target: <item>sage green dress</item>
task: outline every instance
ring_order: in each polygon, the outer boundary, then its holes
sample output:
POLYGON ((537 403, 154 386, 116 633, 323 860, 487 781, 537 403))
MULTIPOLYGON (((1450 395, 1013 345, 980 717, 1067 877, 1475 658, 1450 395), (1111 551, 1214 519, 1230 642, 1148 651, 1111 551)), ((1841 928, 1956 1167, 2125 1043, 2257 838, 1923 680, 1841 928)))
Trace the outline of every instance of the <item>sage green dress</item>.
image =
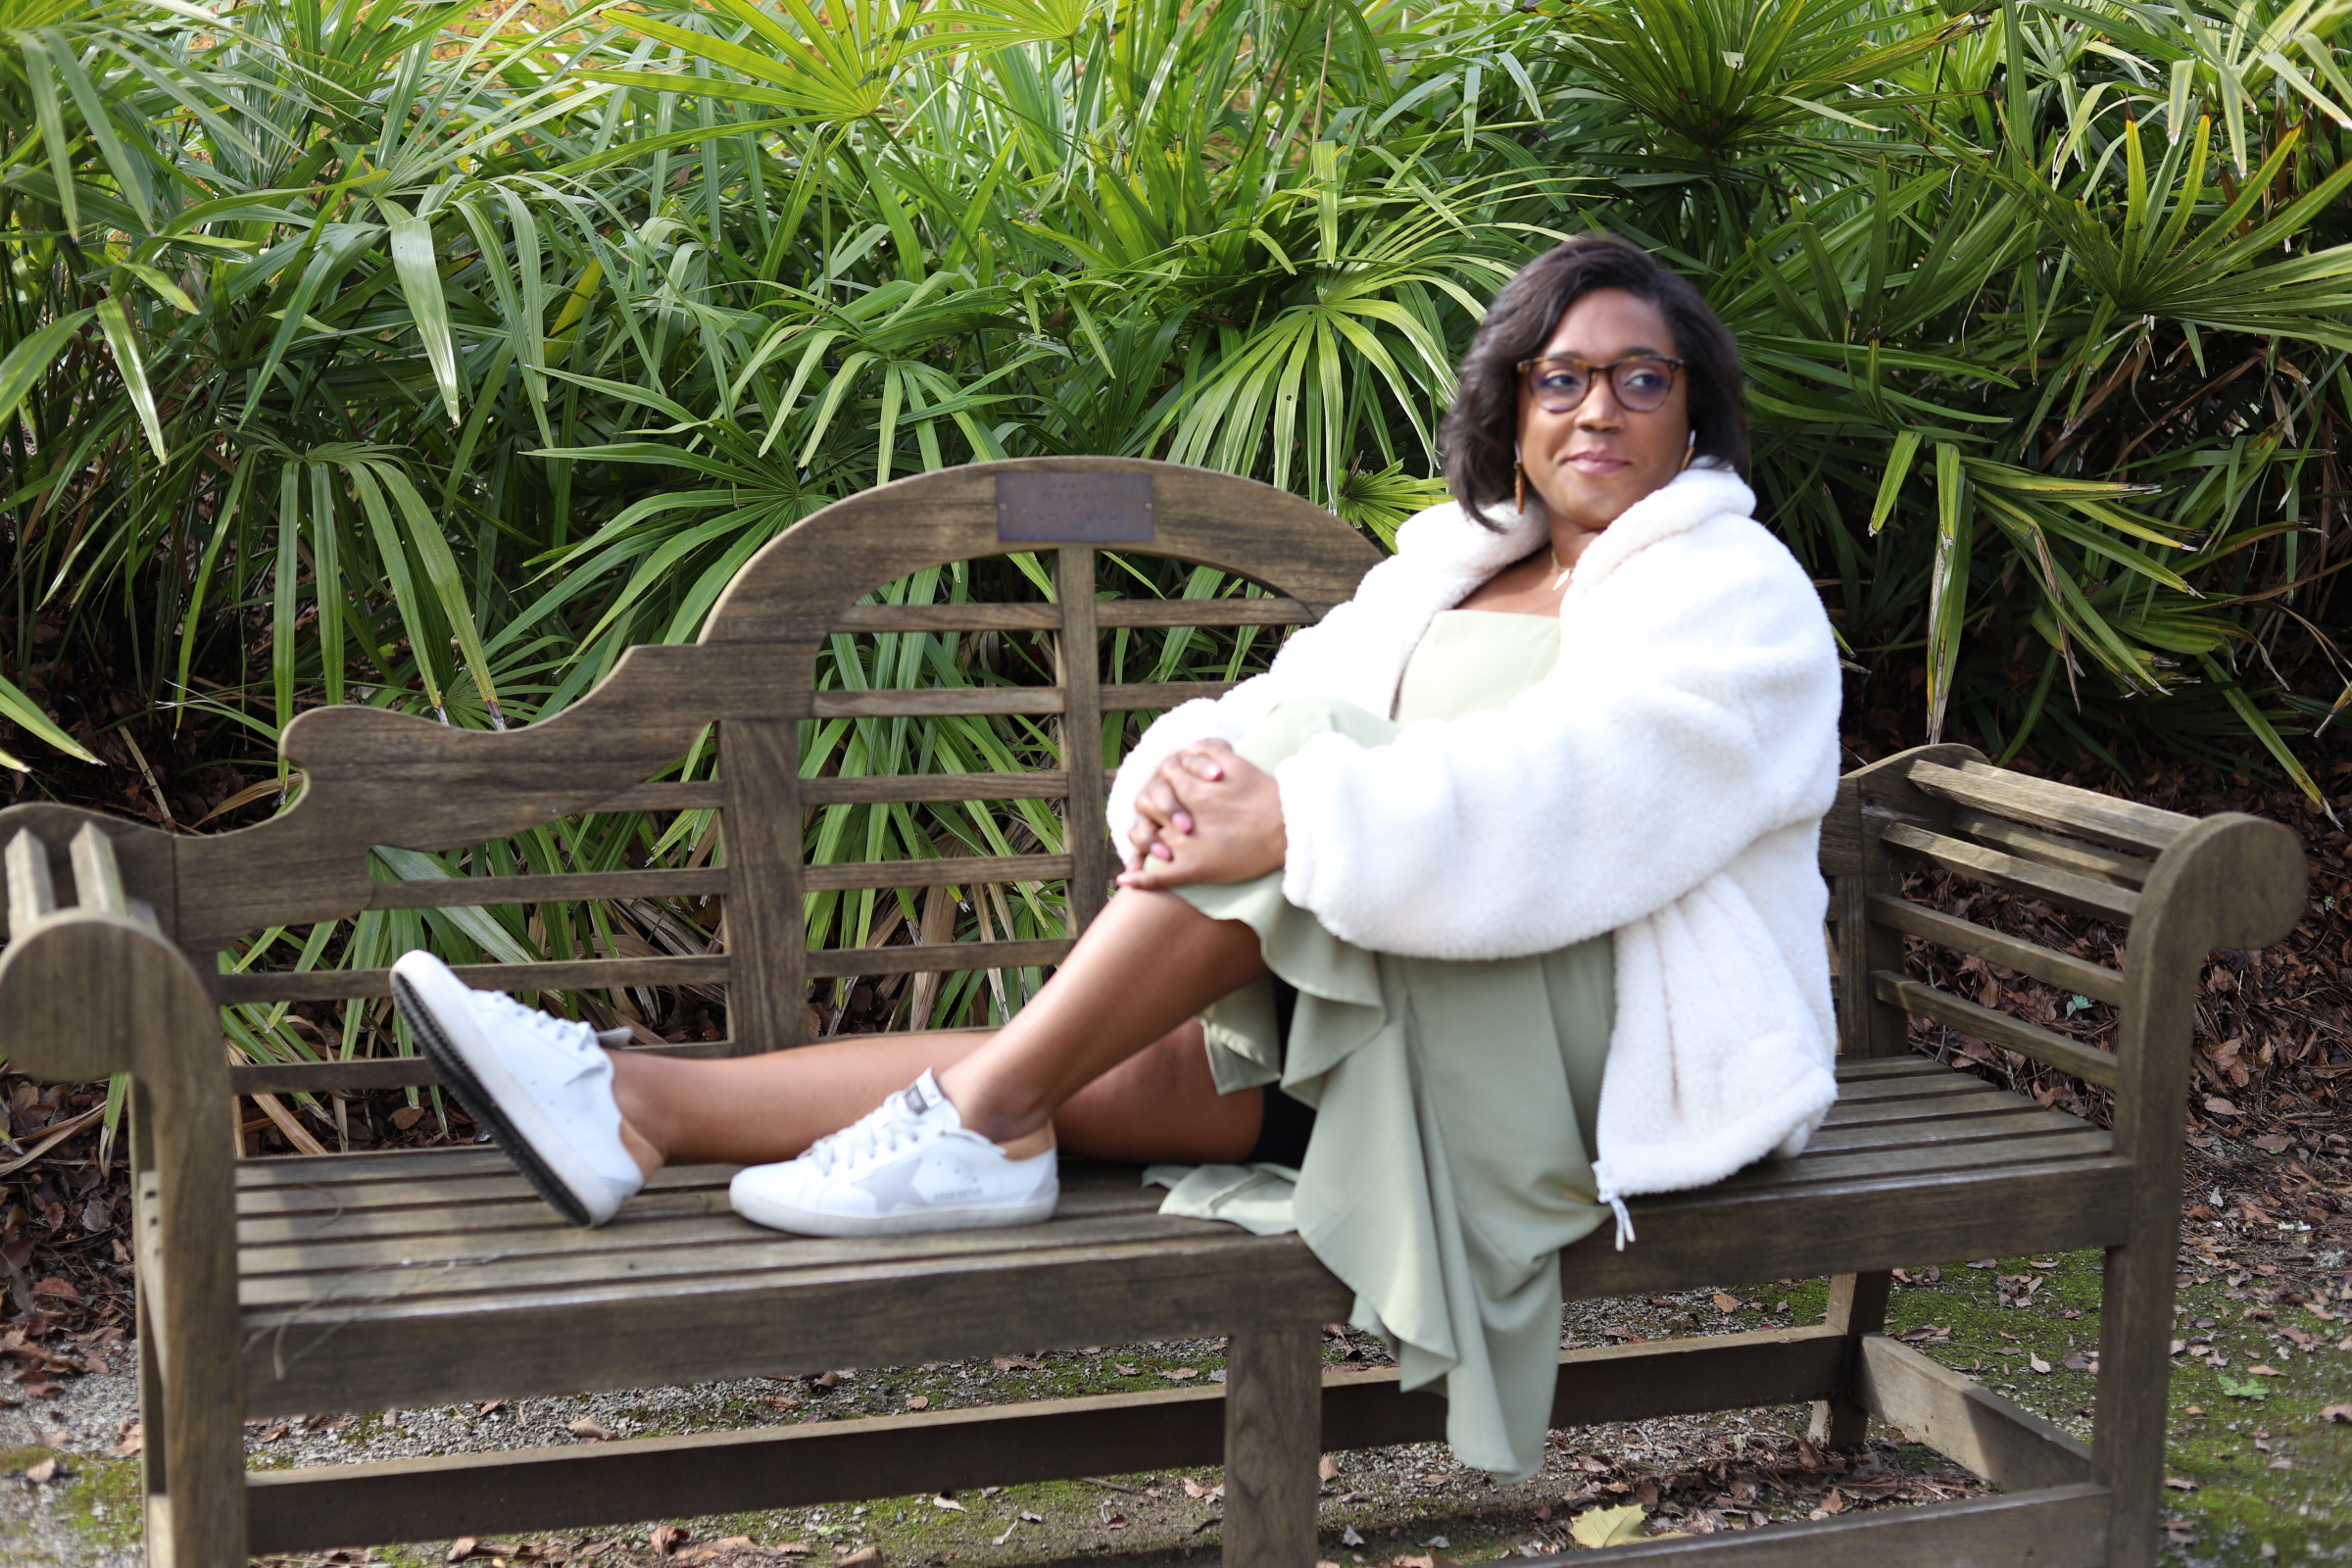
MULTIPOLYGON (((1461 1461, 1517 1479, 1540 1468, 1555 1375, 1562 1307, 1557 1252, 1606 1221, 1591 1163, 1594 1119, 1613 1018, 1613 943, 1606 935, 1547 954, 1490 961, 1447 961, 1375 953, 1347 944, 1282 897, 1279 871, 1247 883, 1188 886, 1179 893, 1208 915, 1247 922, 1258 933, 1268 967, 1299 992, 1286 1054, 1277 1035, 1271 986, 1262 980, 1222 1000, 1202 1015, 1220 1091, 1275 1082, 1318 1112, 1302 1166, 1154 1167, 1146 1177, 1174 1187, 1161 1212, 1231 1220, 1262 1233, 1298 1230, 1320 1260, 1356 1292, 1355 1326, 1384 1336, 1396 1352, 1407 1392, 1444 1380, 1450 1444, 1461 1461)), ((1504 707, 1557 662, 1559 623, 1550 617, 1456 610, 1438 615, 1404 669, 1393 721, 1334 700, 1298 700, 1278 706, 1236 749, 1268 770, 1316 734, 1335 729, 1369 747, 1389 743, 1406 725, 1504 707)))

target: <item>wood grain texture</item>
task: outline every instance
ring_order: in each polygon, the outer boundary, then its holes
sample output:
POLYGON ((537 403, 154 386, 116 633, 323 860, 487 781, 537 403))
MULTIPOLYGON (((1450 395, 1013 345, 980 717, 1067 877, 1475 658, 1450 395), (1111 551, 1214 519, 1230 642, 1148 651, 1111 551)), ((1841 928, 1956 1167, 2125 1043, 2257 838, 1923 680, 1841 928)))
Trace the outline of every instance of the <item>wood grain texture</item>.
POLYGON ((2108 1498, 2101 1487, 2082 1486, 1903 1509, 1876 1509, 1833 1519, 1514 1561, 1515 1568, 1595 1568, 1663 1562, 1736 1565, 1740 1568, 2100 1568, 2108 1561, 2105 1521, 2108 1498))
POLYGON ((1066 938, 1029 941, 985 942, 815 950, 808 952, 805 972, 814 978, 858 975, 954 972, 978 969, 1016 968, 1057 963, 1075 944, 1066 938))
POLYGON ((241 1386, 237 1361, 236 1264, 231 1213, 233 1150, 221 1104, 227 1087, 217 1015, 197 973, 131 905, 101 830, 83 822, 76 863, 77 903, 17 926, 0 962, 0 1052, 18 1071, 77 1082, 126 1071, 152 1116, 134 1240, 146 1322, 159 1347, 158 1365, 142 1391, 162 1417, 146 1444, 161 1450, 162 1474, 149 1475, 151 1559, 173 1568, 228 1568, 245 1562, 241 1386))
POLYGON ((1952 813, 1951 832, 2031 860, 2102 878, 2137 891, 2152 866, 2151 858, 2109 850, 2078 840, 2055 835, 1975 808, 1961 808, 1952 813))
MULTIPOLYGON (((19 834, 29 831, 44 848, 54 900, 70 905, 77 901, 68 847, 82 830, 94 826, 110 840, 126 900, 148 907, 167 938, 176 933, 176 845, 181 841, 147 825, 79 808, 44 803, 30 803, 0 809, 0 845, 14 844, 19 834)), ((9 928, 0 923, 0 936, 10 935, 9 928)))
POLYGON ((620 1277, 593 1285, 418 1306, 319 1306, 247 1313, 246 1377, 254 1408, 277 1411, 448 1403, 460 1399, 662 1385, 1016 1352, 1044 1344, 1114 1343, 1205 1337, 1292 1325, 1307 1310, 1322 1322, 1346 1315, 1353 1298, 1295 1238, 1255 1238, 1199 1221, 1190 1235, 1162 1242, 1067 1249, 1017 1248, 887 1264, 695 1279, 675 1288, 648 1289, 620 1277))
POLYGON ((1958 838, 1898 822, 1887 825, 1881 835, 1883 842, 1927 863, 2028 896, 2045 898, 2066 906, 2127 923, 2138 912, 2140 894, 2108 880, 2042 863, 1958 838))
POLYGON ((1837 1274, 1830 1279, 1824 1326, 1841 1337, 1842 1350, 1836 1387, 1827 1396, 1813 1402, 1809 1431, 1814 1441, 1838 1449, 1859 1446, 1867 1436, 1868 1410, 1857 1396, 1856 1385, 1864 1339, 1884 1329, 1892 1281, 1889 1271, 1837 1274))
POLYGON ((1101 681, 1096 588, 1096 551, 1066 546, 1057 552, 1055 584, 1063 624, 1055 646, 1057 672, 1069 703, 1058 727, 1062 766, 1071 783, 1063 816, 1064 847, 1072 867, 1066 888, 1072 935, 1082 934, 1105 903, 1119 862, 1107 836, 1105 805, 1107 788, 1103 755, 1103 691, 1101 681))
POLYGON ((450 878, 373 882, 368 907, 379 909, 475 907, 547 903, 650 898, 696 898, 725 895, 730 879, 725 869, 652 869, 644 870, 450 878))
POLYGON ((1321 1450, 1320 1330, 1311 1324, 1233 1336, 1228 1353, 1225 1410, 1225 1506, 1222 1539, 1224 1568, 1306 1568, 1316 1560, 1317 1465, 1321 1450))
MULTIPOLYGON (((734 960, 726 954, 566 960, 548 962, 452 965, 452 971, 468 986, 511 993, 631 986, 703 985, 727 982, 734 960)), ((291 1001, 345 1000, 391 995, 390 970, 348 969, 296 971, 263 970, 205 976, 217 1000, 222 1004, 291 1001)))
POLYGON ((1879 998, 1869 978, 1877 970, 1902 968, 1904 948, 1899 935, 1869 915, 1874 898, 1900 898, 1900 869, 1886 852, 1882 833, 1891 821, 1934 827, 1944 825, 1951 811, 1947 804, 1922 793, 1908 778, 1910 765, 1925 759, 1957 763, 1979 755, 1967 748, 1949 745, 1917 749, 1858 769, 1842 778, 1833 808, 1823 822, 1819 863, 1832 888, 1830 914, 1834 997, 1841 1057, 1901 1057, 1910 1053, 1903 1011, 1879 998))
MULTIPOLYGON (((252 1546, 256 1552, 311 1551, 354 1539, 383 1541, 628 1523, 647 1519, 764 1509, 1223 1462, 1226 1389, 1213 1386, 580 1446, 256 1473, 248 1485, 252 1546)), ((1840 1342, 1818 1328, 1565 1351, 1560 1357, 1551 1425, 1567 1427, 1710 1409, 1787 1404, 1825 1388, 1836 1369, 1840 1342)), ((1318 1388, 1323 1450, 1338 1451, 1442 1439, 1446 1405, 1436 1393, 1399 1394, 1396 1368, 1325 1369, 1318 1388)))
POLYGON ((922 859, 809 865, 803 872, 805 887, 813 892, 939 886, 960 886, 1055 880, 1070 875, 1073 858, 1065 855, 1038 855, 1030 856, 922 859))
POLYGON ((2118 970, 2072 956, 1895 896, 1872 896, 1866 905, 1869 918, 1906 934, 1917 936, 1960 953, 1974 955, 2098 1001, 2121 1003, 2125 993, 2123 976, 2118 970))
POLYGON ((1907 770, 1912 783, 1929 793, 2004 817, 2149 855, 2161 854, 2197 819, 2072 786, 2038 779, 1994 766, 1978 758, 1957 762, 1920 757, 1907 770))
POLYGON ((2282 938, 2292 927, 2305 902, 2306 872, 2300 848, 2286 827, 2233 812, 2197 821, 2178 834, 2147 879, 2142 915, 2130 932, 2126 997, 2118 1029, 2120 1075, 2115 1100, 2115 1147, 2134 1167, 2125 1234, 2108 1248, 2101 1314, 2101 1366, 2093 1444, 2093 1478, 2111 1490, 2112 1568, 2151 1568, 2156 1560, 2169 1388, 2175 1255, 2179 1236, 2183 1108, 2188 1091, 2195 990, 2205 956, 2215 946, 2259 947, 2282 938))
POLYGON ((1360 576, 1381 558, 1369 542, 1309 501, 1231 475, 1141 460, 1079 457, 984 463, 908 477, 843 500, 816 513, 760 550, 729 585, 706 624, 703 643, 765 641, 807 634, 808 627, 834 625, 867 589, 931 565, 1003 553, 997 532, 996 476, 1004 471, 1150 473, 1155 538, 1115 547, 1124 556, 1162 556, 1235 572, 1317 611, 1350 597, 1360 576))
POLYGON ((2080 1484, 2091 1480, 2090 1449, 2060 1429, 1905 1345, 1879 1333, 1861 1339, 1853 1385, 1857 1398, 1871 1415, 1900 1430, 1910 1441, 1926 1444, 2005 1491, 2013 1493, 2080 1484))
POLYGON ((2119 1078, 2118 1058, 2096 1048, 2076 1042, 1992 1008, 1987 1008, 1886 970, 1872 976, 1877 996, 1917 1015, 1932 1018, 1993 1045, 2016 1052, 2100 1086, 2114 1088, 2119 1078))
POLYGON ((1061 798, 1068 793, 1068 775, 1059 769, 981 774, 928 774, 816 778, 802 780, 803 803, 809 806, 950 802, 1061 798))

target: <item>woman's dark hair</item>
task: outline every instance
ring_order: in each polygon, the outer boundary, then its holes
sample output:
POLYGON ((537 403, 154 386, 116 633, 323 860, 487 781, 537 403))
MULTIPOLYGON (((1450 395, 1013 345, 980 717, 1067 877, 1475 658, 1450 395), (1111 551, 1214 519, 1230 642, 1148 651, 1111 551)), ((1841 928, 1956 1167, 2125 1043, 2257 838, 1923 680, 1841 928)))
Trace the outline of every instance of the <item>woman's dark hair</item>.
POLYGON ((1458 368, 1458 395, 1441 429, 1445 470, 1452 496, 1467 514, 1488 527, 1496 527, 1481 509, 1513 496, 1520 376, 1515 366, 1540 354, 1569 308, 1584 295, 1601 289, 1621 289, 1658 308, 1674 335, 1687 378, 1689 415, 1695 437, 1694 453, 1745 474, 1748 461, 1747 420, 1737 346, 1731 334, 1690 282, 1661 267, 1647 251, 1618 236, 1592 233, 1563 243, 1530 262, 1497 293, 1458 368))

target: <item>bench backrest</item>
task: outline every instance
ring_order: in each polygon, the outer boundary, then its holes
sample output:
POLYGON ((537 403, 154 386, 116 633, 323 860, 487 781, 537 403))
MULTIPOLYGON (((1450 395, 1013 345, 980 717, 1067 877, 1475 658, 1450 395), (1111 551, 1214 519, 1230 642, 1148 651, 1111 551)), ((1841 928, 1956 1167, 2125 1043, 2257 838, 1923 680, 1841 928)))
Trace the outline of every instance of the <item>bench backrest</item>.
MULTIPOLYGON (((211 954, 263 929, 351 918, 362 911, 715 896, 724 901, 723 951, 481 965, 475 982, 522 992, 679 986, 725 987, 731 1039, 712 1049, 738 1054, 799 1045, 807 1031, 808 981, 818 977, 1029 968, 1058 960, 1068 939, 808 949, 801 915, 809 895, 949 884, 1056 884, 1073 933, 1101 906, 1117 866, 1104 828, 1104 716, 1146 713, 1225 689, 1217 682, 1103 682, 1102 644, 1125 631, 1261 626, 1261 639, 1314 619, 1348 597, 1380 555, 1370 543, 1312 503, 1246 478, 1146 461, 1075 458, 984 464, 908 478, 828 506, 767 545, 738 571, 694 645, 633 647, 592 692, 546 721, 500 734, 459 729, 383 710, 350 706, 308 710, 286 729, 281 750, 304 776, 300 799, 278 817, 239 832, 163 841, 135 829, 123 845, 124 879, 206 973, 222 1004, 335 1001, 388 995, 385 969, 259 970, 214 976, 211 954), (714 811, 721 827, 713 863, 681 868, 373 880, 368 855, 379 845, 433 852, 488 843, 580 813, 714 811), (1059 846, 1008 857, 804 863, 804 813, 830 806, 1012 800, 1056 803, 1059 846), (802 778, 803 725, 837 720, 877 724, 962 714, 1011 715, 1041 765, 1016 770, 802 778), (845 689, 841 640, 971 632, 1033 636, 1051 647, 1050 679, 1027 684, 943 685, 918 663, 899 688, 845 689), (1035 596, 985 603, 866 603, 878 590, 950 564, 1018 555, 1029 571, 1001 574, 1035 596), (1103 553, 1166 558, 1248 580, 1265 595, 1196 598, 1102 597, 1121 576, 1098 563, 1103 553), (715 777, 651 783, 715 724, 715 777)), ((375 1081, 362 1071, 335 1078, 345 1088, 375 1081)))
MULTIPOLYGON (((720 949, 481 964, 473 982, 522 992, 685 986, 726 989, 731 1038, 684 1050, 741 1054, 794 1046, 807 1038, 808 982, 829 977, 1027 971, 1058 960, 1070 937, 1018 939, 978 888, 1054 889, 1062 927, 1073 936, 1102 904, 1116 865, 1102 817, 1107 766, 1127 716, 1223 689, 1221 681, 1104 681, 1103 640, 1179 627, 1280 629, 1312 621, 1351 593, 1378 551, 1313 504, 1245 478, 1146 461, 1077 458, 975 465, 884 485, 824 509, 766 546, 738 572, 695 645, 633 647, 594 691, 549 720, 496 735, 359 706, 312 710, 287 728, 282 748, 306 780, 296 806, 264 824, 220 836, 169 838, 129 823, 108 822, 129 893, 193 956, 222 1004, 344 1001, 389 994, 382 968, 215 973, 211 954, 264 929, 352 918, 362 911, 718 897, 725 912, 720 949), (374 880, 368 859, 378 845, 431 851, 491 843, 569 816, 621 811, 714 813, 717 853, 682 867, 374 880), (810 812, 1006 802, 1058 803, 1058 813, 1029 817, 1036 852, 851 859, 803 854, 810 812), (952 941, 949 921, 920 920, 913 942, 809 946, 804 912, 830 897, 897 889, 960 890, 979 912, 979 940, 952 941), (977 714, 1012 721, 1021 738, 984 769, 874 768, 912 721, 977 714), (971 633, 1050 644, 1027 681, 956 685, 889 640, 971 633), (1169 558, 1248 581, 1265 596, 1123 597, 1103 555, 1169 558), (994 558, 1023 568, 983 603, 917 603, 896 588, 947 564, 994 558), (804 724, 870 731, 857 763, 802 775, 804 724), (716 776, 658 781, 716 726, 716 776)), ((2186 1077, 2188 981, 2211 944, 2251 945, 2281 933, 2300 905, 2303 867, 2291 834, 2249 817, 2194 819, 1995 768, 1967 747, 1922 748, 1849 775, 1823 832, 1842 1053, 1880 1056, 1908 1051, 1906 1013, 1924 1016, 2112 1090, 2154 1108, 2186 1077), (2116 1054, 1925 985, 1904 973, 1905 937, 1935 942, 2119 1007, 2116 1054), (2111 969, 1904 899, 1902 872, 1936 866, 2111 921, 2131 966, 2111 969)), ((428 1081, 418 1061, 374 1061, 324 1069, 242 1068, 240 1088, 347 1088, 428 1081)), ((35 828, 70 881, 63 849, 87 813, 34 806, 0 813, 0 829, 35 828)))

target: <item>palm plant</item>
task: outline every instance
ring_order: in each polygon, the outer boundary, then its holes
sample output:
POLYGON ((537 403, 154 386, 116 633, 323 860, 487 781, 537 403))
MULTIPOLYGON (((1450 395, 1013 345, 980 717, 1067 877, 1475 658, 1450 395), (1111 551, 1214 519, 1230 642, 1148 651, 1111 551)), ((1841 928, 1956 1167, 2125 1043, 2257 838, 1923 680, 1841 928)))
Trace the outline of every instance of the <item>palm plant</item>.
MULTIPOLYGON (((1118 452, 1208 464, 1300 490, 1380 538, 1439 494, 1433 435, 1481 300, 1530 253, 1586 226, 1627 231, 1698 278, 1741 338, 1756 398, 1758 487, 1771 520, 1815 573, 1854 665, 1882 681, 1917 670, 1923 724, 2008 756, 2257 742, 2316 796, 2293 737, 2343 700, 2295 685, 2332 667, 2338 440, 2352 407, 2345 1, 2013 0, 1956 17, 1891 0, 1612 0, 1609 5, 1215 0, 666 0, 564 15, 405 0, 296 0, 198 12, 167 0, 0 2, 0 405, 10 572, 0 710, 29 737, 15 764, 158 733, 137 704, 75 736, 48 718, 43 651, 119 636, 129 687, 175 724, 270 740, 306 704, 367 701, 483 728, 546 715, 584 693, 631 642, 688 639, 749 554, 827 501, 901 474, 996 455, 1118 452)), ((227 963, 366 964, 420 940, 462 956, 692 949, 715 938, 708 909, 652 906, 383 915, 257 939, 227 963)), ((444 857, 387 856, 385 875, 682 862, 717 854, 707 819, 598 819, 444 857)), ((1012 806, 996 815, 833 807, 808 825, 812 858, 993 855, 1058 843, 1052 811, 1012 806)), ((1048 737, 996 718, 808 726, 804 768, 979 770, 1035 760, 1048 737)), ((816 901, 811 929, 860 940, 1053 934, 1058 897, 1032 888, 816 901)), ((837 640, 823 677, 844 686, 1024 679, 1025 645, 905 636, 837 640)), ((1223 678, 1268 652, 1262 636, 1123 633, 1108 657, 1154 679, 1223 678)), ((255 1014, 238 1038, 253 1054, 398 1049, 386 1016, 255 1014)), ((879 1001, 902 1023, 1002 1017, 1036 975, 911 985, 879 1001)), ((885 590, 918 599, 1045 594, 1045 577, 939 573, 885 590)), ((1131 591, 1212 596, 1247 586, 1140 561, 1108 564, 1131 591)), ((591 1001, 659 1029, 702 1028, 692 997, 591 1001)), ((205 810, 264 811, 301 786, 278 772, 205 810)))

